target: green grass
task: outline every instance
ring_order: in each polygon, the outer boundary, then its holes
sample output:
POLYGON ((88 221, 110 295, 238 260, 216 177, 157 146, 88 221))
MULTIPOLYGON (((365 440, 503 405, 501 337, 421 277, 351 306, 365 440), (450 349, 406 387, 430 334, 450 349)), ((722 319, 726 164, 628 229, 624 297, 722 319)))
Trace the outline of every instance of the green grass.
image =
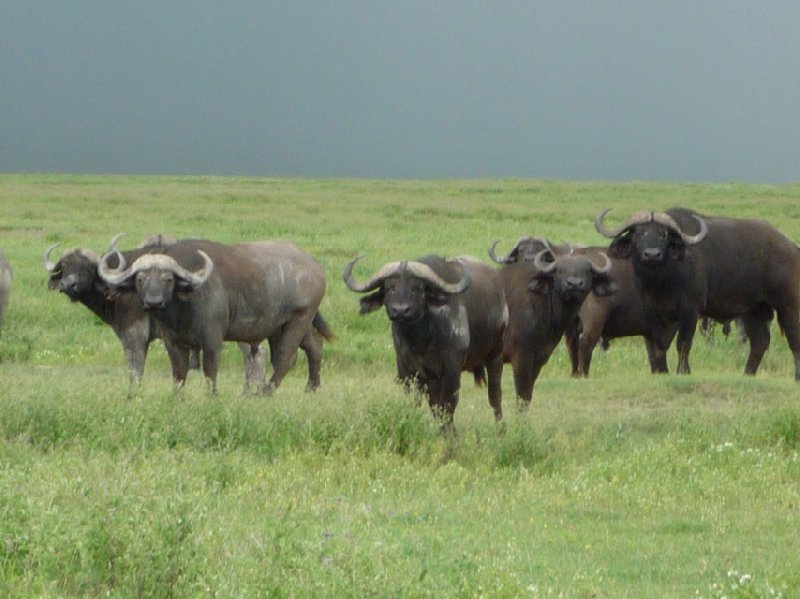
POLYGON ((800 597, 797 557, 800 526, 800 396, 788 350, 777 329, 761 370, 755 378, 741 375, 746 349, 732 337, 695 338, 691 377, 650 376, 641 340, 615 340, 609 352, 596 351, 591 379, 572 381, 565 349, 557 349, 536 386, 530 413, 516 414, 509 367, 504 378, 506 429, 495 427, 485 393, 464 376, 454 438, 439 435, 437 424, 393 383, 394 361, 387 318, 381 313, 359 318, 357 297, 342 285, 339 273, 350 256, 367 253, 356 273, 363 277, 386 261, 431 253, 483 256, 495 238, 500 252, 524 234, 545 235, 556 241, 603 244, 592 223, 599 209, 613 207, 609 220, 618 223, 636 209, 683 205, 711 213, 766 218, 800 241, 800 186, 569 183, 524 180, 382 181, 0 175, 0 244, 16 271, 12 300, 0 342, 0 595, 12 597, 156 596, 399 597, 800 597), (174 396, 165 351, 153 346, 141 390, 130 400, 121 347, 111 331, 85 309, 47 289, 41 254, 49 243, 101 249, 120 230, 128 233, 123 248, 156 231, 228 241, 283 237, 293 239, 320 260, 328 272, 328 291, 321 308, 339 338, 325 347, 321 392, 306 395, 304 356, 273 397, 240 396, 243 375, 237 348, 225 348, 219 396, 212 399, 198 373, 174 396))

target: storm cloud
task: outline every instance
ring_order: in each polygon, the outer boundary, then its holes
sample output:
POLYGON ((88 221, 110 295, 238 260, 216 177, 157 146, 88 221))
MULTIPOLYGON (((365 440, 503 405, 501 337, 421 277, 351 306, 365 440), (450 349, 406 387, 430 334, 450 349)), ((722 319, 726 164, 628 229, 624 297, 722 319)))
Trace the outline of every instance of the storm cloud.
POLYGON ((492 2, 248 2, 172 1, 115 3, 77 0, 73 2, 18 2, 6 4, 0 24, 0 168, 5 172, 50 172, 362 177, 379 178, 518 177, 594 180, 730 181, 780 183, 800 181, 800 4, 779 2, 536 2, 511 0, 492 2))

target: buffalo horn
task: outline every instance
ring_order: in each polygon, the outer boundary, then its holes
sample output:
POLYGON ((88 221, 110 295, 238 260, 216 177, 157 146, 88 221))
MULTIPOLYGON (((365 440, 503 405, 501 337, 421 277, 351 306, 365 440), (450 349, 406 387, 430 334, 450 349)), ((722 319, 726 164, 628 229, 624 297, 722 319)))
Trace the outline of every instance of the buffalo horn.
POLYGON ((626 223, 613 231, 606 228, 603 222, 605 216, 612 208, 608 208, 601 211, 595 218, 595 226, 597 231, 604 236, 611 239, 615 238, 627 229, 636 225, 648 222, 654 218, 654 213, 645 211, 641 211, 633 214, 626 223))
POLYGON ((495 241, 489 249, 489 255, 492 260, 500 264, 510 264, 514 262, 511 256, 518 252, 521 245, 525 242, 529 242, 532 244, 539 241, 545 248, 552 249, 548 240, 541 237, 528 237, 520 237, 510 251, 502 258, 498 258, 495 253, 495 248, 499 241, 500 240, 495 241))
POLYGON ((48 246, 44 254, 44 266, 47 271, 51 273, 56 273, 56 264, 50 260, 50 253, 61 244, 56 243, 48 246))
POLYGON ((364 293, 375 289, 380 286, 383 280, 389 277, 407 273, 424 280, 444 293, 452 294, 464 291, 471 284, 471 279, 467 271, 462 266, 462 278, 457 283, 447 283, 428 266, 423 263, 414 261, 408 262, 390 262, 384 265, 374 273, 366 283, 358 283, 352 275, 353 266, 364 256, 358 256, 347 263, 343 273, 343 279, 348 288, 354 291, 364 293))
POLYGON ((126 233, 119 233, 113 237, 109 242, 108 251, 117 250, 116 245, 120 238, 121 238, 127 235, 126 233))
POLYGON ((458 262, 462 270, 462 275, 460 280, 455 283, 448 283, 438 275, 427 265, 420 262, 413 261, 407 263, 407 270, 413 275, 428 282, 442 292, 448 294, 455 294, 460 293, 467 289, 471 283, 471 277, 460 261, 458 262))
MULTIPOLYGON (((210 257, 202 250, 198 250, 198 254, 204 259, 204 266, 196 271, 191 271, 179 265, 172 257, 161 254, 147 254, 140 257, 128 268, 111 269, 106 265, 111 252, 103 256, 98 266, 98 272, 102 279, 111 285, 119 285, 137 274, 138 272, 152 268, 158 268, 171 271, 178 277, 187 281, 194 287, 198 287, 206 282, 214 268, 214 264, 210 257)), ((124 261, 121 255, 118 255, 122 265, 124 261)), ((112 252, 120 253, 115 248, 112 252)))
POLYGON ((551 249, 544 249, 537 253, 534 259, 534 267, 541 272, 545 273, 549 273, 553 271, 556 266, 555 262, 548 263, 544 261, 544 256, 547 252, 553 255, 551 249))
POLYGON ((708 226, 705 219, 693 214, 693 218, 698 221, 700 228, 699 232, 694 235, 688 235, 679 229, 680 236, 687 245, 695 245, 704 239, 708 232, 708 226))
POLYGON ((604 265, 600 267, 596 265, 590 260, 592 271, 596 274, 600 275, 604 275, 609 273, 612 267, 612 262, 605 252, 598 252, 600 256, 604 259, 604 265))
POLYGON ((501 264, 507 264, 513 249, 502 259, 498 258, 495 252, 495 249, 500 240, 495 240, 492 244, 488 249, 488 254, 491 259, 496 263, 501 264))
POLYGON ((383 279, 393 275, 400 270, 402 262, 391 262, 386 264, 373 274, 369 281, 362 284, 357 282, 352 275, 353 268, 356 262, 362 259, 365 255, 361 255, 354 258, 348 262, 343 272, 343 280, 350 290, 363 293, 373 290, 380 286, 383 279))

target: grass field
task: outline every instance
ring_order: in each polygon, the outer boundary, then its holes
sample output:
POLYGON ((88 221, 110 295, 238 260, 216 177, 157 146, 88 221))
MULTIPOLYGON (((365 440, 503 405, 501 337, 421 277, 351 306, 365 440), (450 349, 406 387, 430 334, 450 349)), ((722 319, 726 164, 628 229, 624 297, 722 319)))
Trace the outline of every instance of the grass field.
POLYGON ((365 252, 356 272, 362 277, 387 261, 430 254, 486 256, 487 245, 500 238, 499 253, 526 234, 597 245, 606 243, 593 227, 595 213, 609 206, 612 226, 637 209, 688 206, 712 214, 765 218, 800 242, 800 186, 572 183, 526 180, 381 181, 0 175, 0 244, 16 272, 11 302, 0 341, 0 595, 7 597, 119 596, 322 597, 800 597, 800 395, 788 347, 773 324, 773 344, 755 378, 741 375, 747 350, 732 336, 695 337, 691 376, 650 376, 641 339, 615 340, 609 352, 596 351, 589 380, 571 380, 566 350, 558 347, 537 384, 530 413, 516 415, 510 366, 503 377, 507 430, 497 430, 484 392, 464 376, 454 438, 442 436, 427 408, 419 408, 393 383, 394 359, 386 314, 358 317, 358 297, 340 282, 345 261, 365 252), (51 243, 102 250, 117 232, 129 233, 119 244, 126 249, 153 232, 231 242, 269 238, 291 238, 321 261, 329 278, 322 311, 339 338, 325 347, 321 391, 304 395, 306 374, 303 356, 274 397, 241 396, 242 370, 236 346, 226 347, 218 397, 210 397, 200 375, 191 372, 185 390, 173 395, 167 358, 159 343, 150 349, 143 385, 129 400, 122 348, 110 329, 79 305, 47 288, 42 252, 51 243))

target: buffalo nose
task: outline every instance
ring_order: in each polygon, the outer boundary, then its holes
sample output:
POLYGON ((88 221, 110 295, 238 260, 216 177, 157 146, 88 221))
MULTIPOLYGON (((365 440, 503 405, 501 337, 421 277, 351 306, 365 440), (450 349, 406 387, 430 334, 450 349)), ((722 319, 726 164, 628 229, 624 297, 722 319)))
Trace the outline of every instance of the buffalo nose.
POLYGON ((409 304, 396 304, 391 306, 390 307, 389 312, 390 318, 395 319, 408 319, 411 317, 412 309, 409 304))
POLYGON ((162 306, 162 298, 158 297, 146 297, 143 302, 145 309, 156 308, 162 306))
POLYGON ((574 290, 583 290, 587 287, 584 279, 577 277, 568 277, 565 282, 567 289, 574 290))
POLYGON ((70 275, 61 279, 59 285, 59 291, 65 293, 74 292, 77 290, 78 282, 77 277, 70 275))
POLYGON ((643 252, 643 258, 646 260, 660 260, 662 255, 661 249, 655 248, 646 248, 643 252))

